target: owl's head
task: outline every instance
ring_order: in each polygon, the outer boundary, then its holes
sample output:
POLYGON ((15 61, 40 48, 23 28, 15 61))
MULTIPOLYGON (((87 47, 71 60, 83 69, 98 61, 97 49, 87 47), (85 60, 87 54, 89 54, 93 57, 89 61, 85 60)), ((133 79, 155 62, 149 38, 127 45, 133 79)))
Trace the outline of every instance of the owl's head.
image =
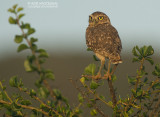
POLYGON ((89 17, 89 25, 91 26, 95 26, 99 24, 105 24, 103 23, 111 24, 110 21, 109 17, 104 13, 102 12, 97 11, 97 12, 92 13, 89 17))

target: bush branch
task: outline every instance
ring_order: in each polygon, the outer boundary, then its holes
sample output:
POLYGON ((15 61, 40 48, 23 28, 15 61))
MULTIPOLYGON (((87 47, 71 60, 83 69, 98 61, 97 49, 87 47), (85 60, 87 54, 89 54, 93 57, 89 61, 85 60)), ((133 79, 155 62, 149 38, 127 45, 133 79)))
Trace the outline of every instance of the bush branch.
MULTIPOLYGON (((40 77, 44 76, 43 75, 43 73, 41 71, 41 65, 40 65, 38 57, 36 55, 35 51, 31 49, 32 55, 36 56, 35 57, 35 63, 37 67, 39 72, 40 72, 40 77)), ((22 32, 23 36, 27 42, 30 48, 32 48, 32 44, 31 43, 24 32, 24 31, 21 27, 20 22, 19 24, 19 19, 17 15, 16 13, 16 15, 17 23, 22 32)), ((47 80, 44 79, 43 82, 45 86, 49 91, 51 95, 52 98, 55 99, 55 96, 53 92, 51 87, 49 85, 47 81, 47 80)))
MULTIPOLYGON (((84 95, 86 94, 82 91, 81 90, 77 85, 76 82, 71 79, 70 80, 70 81, 77 90, 82 94, 83 98, 85 98, 89 104, 91 101, 87 98, 89 97, 84 95)), ((108 117, 109 116, 105 114, 98 108, 96 104, 93 104, 93 107, 98 111, 96 112, 100 112, 98 113, 104 117, 108 117)), ((95 97, 100 100, 101 100, 101 101, 109 106, 110 106, 107 102, 103 100, 98 96, 95 97)), ((92 90, 89 89, 90 92, 91 90, 91 93, 95 95, 92 90)), ((89 87, 88 86, 88 88, 89 88, 89 87)))
MULTIPOLYGON (((58 112, 51 107, 44 103, 40 98, 36 96, 32 96, 33 98, 45 106, 50 109, 56 114, 60 116, 61 116, 58 112)), ((24 90, 20 87, 17 88, 21 91, 22 91, 24 90)), ((24 92, 29 95, 31 94, 27 91, 24 92)))
MULTIPOLYGON (((49 114, 41 109, 40 109, 30 106, 23 105, 16 103, 17 105, 22 107, 23 108, 32 110, 36 110, 36 111, 40 112, 49 117, 49 114)), ((0 100, 0 103, 9 105, 13 104, 11 102, 3 101, 5 100, 0 100)))

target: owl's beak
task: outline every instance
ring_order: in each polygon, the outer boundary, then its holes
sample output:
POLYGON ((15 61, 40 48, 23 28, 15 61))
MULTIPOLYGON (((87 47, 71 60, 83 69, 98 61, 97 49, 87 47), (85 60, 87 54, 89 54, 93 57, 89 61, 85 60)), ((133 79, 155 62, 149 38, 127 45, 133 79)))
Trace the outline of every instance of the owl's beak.
POLYGON ((94 22, 94 24, 95 26, 98 22, 95 18, 93 22, 94 22))

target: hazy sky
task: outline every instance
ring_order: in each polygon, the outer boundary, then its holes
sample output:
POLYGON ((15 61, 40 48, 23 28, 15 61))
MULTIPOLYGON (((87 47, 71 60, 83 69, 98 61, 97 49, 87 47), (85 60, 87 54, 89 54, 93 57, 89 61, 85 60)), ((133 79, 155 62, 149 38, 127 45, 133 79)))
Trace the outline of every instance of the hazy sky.
POLYGON ((59 54, 63 52, 78 52, 82 53, 86 50, 85 37, 85 31, 88 24, 88 16, 93 12, 97 11, 101 11, 107 14, 110 18, 112 25, 118 30, 123 46, 123 52, 128 52, 128 49, 130 49, 135 45, 153 45, 153 47, 157 47, 156 51, 160 53, 160 47, 159 49, 160 41, 160 0, 78 0, 18 0, 3 0, 0 5, 0 53, 1 57, 0 58, 4 57, 8 53, 16 54, 16 49, 18 45, 13 42, 14 36, 16 34, 21 34, 20 30, 17 26, 8 24, 8 18, 11 14, 6 10, 11 7, 16 3, 25 8, 23 12, 27 15, 21 19, 25 22, 29 22, 36 30, 36 32, 33 36, 39 39, 38 45, 41 47, 54 52, 59 52, 59 54), (50 8, 32 8, 31 4, 37 4, 35 3, 42 4, 50 4, 56 3, 58 7, 50 8))

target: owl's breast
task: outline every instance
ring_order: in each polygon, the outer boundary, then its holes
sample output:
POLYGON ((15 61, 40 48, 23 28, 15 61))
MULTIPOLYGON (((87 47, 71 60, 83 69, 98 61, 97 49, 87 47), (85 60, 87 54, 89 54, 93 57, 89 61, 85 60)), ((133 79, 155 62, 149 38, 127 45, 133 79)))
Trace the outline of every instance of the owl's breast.
POLYGON ((86 30, 86 43, 88 47, 89 48, 95 52, 96 51, 100 51, 101 50, 103 45, 105 44, 103 43, 107 40, 105 39, 108 31, 107 31, 106 27, 101 27, 97 26, 95 27, 88 27, 86 30))
POLYGON ((115 52, 120 53, 121 49, 122 48, 120 39, 117 31, 112 25, 102 24, 94 27, 90 27, 90 25, 86 30, 86 43, 88 47, 89 48, 96 53, 98 52, 99 53, 103 53, 110 54, 115 52))

